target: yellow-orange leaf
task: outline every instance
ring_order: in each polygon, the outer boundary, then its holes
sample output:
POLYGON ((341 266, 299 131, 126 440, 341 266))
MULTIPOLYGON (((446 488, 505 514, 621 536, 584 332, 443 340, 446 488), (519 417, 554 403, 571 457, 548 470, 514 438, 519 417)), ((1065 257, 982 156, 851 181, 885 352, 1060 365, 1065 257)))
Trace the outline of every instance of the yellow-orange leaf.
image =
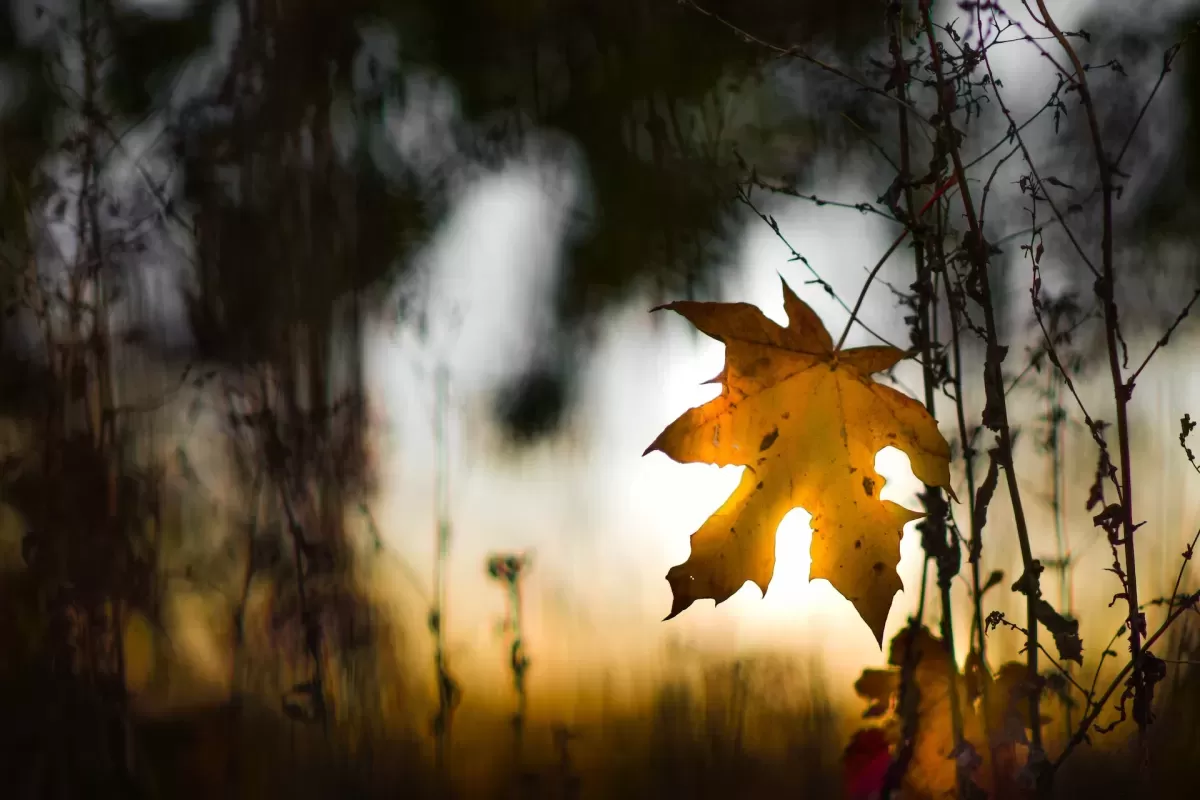
POLYGON ((865 669, 854 687, 857 694, 870 704, 865 715, 878 723, 854 734, 844 760, 849 779, 856 780, 863 796, 882 787, 882 776, 869 770, 855 751, 864 742, 878 742, 881 734, 895 753, 903 735, 904 720, 899 707, 902 668, 911 655, 911 688, 916 690, 915 724, 899 795, 904 800, 951 800, 958 797, 957 764, 963 764, 965 777, 984 797, 1025 798, 1020 772, 1028 757, 1029 693, 1038 690, 1036 681, 1029 681, 1027 665, 1007 661, 992 678, 975 650, 968 654, 963 675, 959 673, 943 641, 922 627, 914 631, 907 626, 893 638, 889 662, 892 669, 865 669), (958 696, 957 704, 964 744, 957 746, 954 733, 952 692, 958 696))
POLYGON ((949 487, 949 447, 924 405, 871 379, 873 374, 890 368, 908 354, 891 346, 876 346, 838 350, 817 315, 783 283, 783 294, 790 325, 783 328, 746 303, 677 302, 665 305, 726 346, 725 368, 715 380, 723 385, 721 396, 678 417, 645 451, 659 450, 676 461, 745 466, 739 487, 692 537, 690 558, 667 573, 674 596, 670 619, 703 597, 722 602, 751 580, 765 593, 774 571, 776 529, 791 509, 802 507, 812 515, 811 579, 825 578, 852 604, 880 642, 894 596, 902 587, 897 571, 902 525, 923 515, 878 497, 884 482, 873 466, 877 453, 892 445, 908 454, 914 474, 927 485, 949 487))

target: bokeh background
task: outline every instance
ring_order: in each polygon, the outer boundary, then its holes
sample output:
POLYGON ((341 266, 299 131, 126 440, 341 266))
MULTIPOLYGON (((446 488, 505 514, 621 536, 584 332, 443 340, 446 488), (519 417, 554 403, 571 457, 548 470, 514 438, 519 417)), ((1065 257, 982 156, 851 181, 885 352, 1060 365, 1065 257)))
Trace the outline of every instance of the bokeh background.
MULTIPOLYGON (((849 304, 899 228, 876 210, 893 177, 894 108, 869 92, 730 30, 808 51, 881 88, 887 59, 883 4, 636 0, 61 0, 9 0, 0 18, 0 288, 8 313, 1 330, 4 622, 0 624, 0 690, 13 710, 0 762, 24 797, 81 796, 118 789, 158 796, 380 796, 398 789, 435 792, 443 775, 466 796, 838 794, 842 751, 864 708, 853 679, 888 660, 850 605, 822 581, 808 584, 808 514, 795 510, 779 529, 776 576, 765 599, 750 585, 718 608, 702 602, 671 622, 667 568, 687 558, 688 537, 737 485, 737 470, 678 464, 642 450, 678 413, 715 395, 723 348, 652 306, 680 297, 748 301, 782 323, 781 275, 838 332, 849 316, 815 276, 849 304), (101 643, 71 668, 52 643, 81 640, 54 627, 59 617, 75 619, 101 643), (737 196, 751 171, 760 182, 791 187, 792 195, 753 188, 751 203, 778 223, 777 233, 737 196)), ((999 168, 986 223, 995 241, 1021 474, 1038 557, 1070 561, 1044 583, 1050 597, 1081 620, 1087 676, 1120 620, 1107 544, 1085 508, 1097 454, 1076 406, 1050 371, 1023 369, 1038 344, 1020 238, 1029 225, 1018 157, 999 168)), ((1122 313, 1132 364, 1151 348, 1200 280, 1193 230, 1200 70, 1186 47, 1163 82, 1129 153, 1118 221, 1122 313)), ((1133 414, 1142 596, 1168 595, 1197 524, 1196 476, 1178 442, 1181 416, 1194 413, 1194 337, 1186 323, 1139 380, 1133 414)), ((1160 74, 1163 52, 1200 21, 1195 2, 1054 2, 1059 26, 1080 31, 1113 140, 1120 141, 1160 74)), ((1024 131, 1041 164, 1084 199, 1078 231, 1095 233, 1082 111, 1070 96, 1024 131)), ((991 55, 1016 118, 1034 115, 1055 87, 1054 73, 1016 32, 991 55)), ((1020 565, 1004 490, 991 514, 983 565, 1007 575, 986 605, 1022 616, 1008 588, 1020 565)), ((891 341, 906 341, 905 313, 888 287, 907 288, 912 259, 900 250, 866 298, 864 319, 891 341)), ((1075 334, 1079 392, 1098 417, 1113 416, 1095 318, 1075 334)), ((907 532, 886 643, 916 608, 923 574, 919 534, 907 532)), ((1049 290, 1094 301, 1063 237, 1049 232, 1044 269, 1049 290)), ((885 497, 915 508, 918 486, 902 453, 880 453, 885 497)), ((983 101, 963 147, 974 158, 1003 138, 1007 122, 983 101)), ((967 583, 955 583, 957 656, 965 658, 971 623, 967 583)), ((993 663, 1017 657, 1022 641, 1003 628, 989 636, 993 663)), ((934 15, 966 36, 969 13, 937 2, 934 15)), ((892 379, 911 394, 921 374, 907 364, 892 379)), ((984 178, 1006 147, 976 166, 984 178)), ((874 341, 855 327, 849 345, 874 341)))

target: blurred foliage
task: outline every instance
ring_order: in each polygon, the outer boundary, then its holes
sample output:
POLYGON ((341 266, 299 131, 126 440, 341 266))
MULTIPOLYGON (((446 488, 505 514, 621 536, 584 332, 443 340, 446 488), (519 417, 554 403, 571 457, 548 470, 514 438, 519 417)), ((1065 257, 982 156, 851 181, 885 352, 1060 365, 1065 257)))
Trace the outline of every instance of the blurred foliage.
MULTIPOLYGON (((3 452, 0 477, 5 515, 17 518, 20 568, 0 575, 0 704, 10 716, 0 730, 0 782, 30 796, 104 796, 170 797, 421 795, 436 780, 421 752, 428 712, 403 691, 418 672, 360 582, 344 511, 372 489, 361 357, 366 316, 386 299, 466 181, 524 151, 565 140, 583 162, 588 200, 574 217, 553 310, 558 329, 496 406, 511 435, 526 442, 553 431, 571 399, 573 379, 606 311, 643 291, 667 298, 716 294, 741 220, 732 197, 741 154, 763 174, 799 181, 818 154, 836 156, 851 148, 838 111, 861 117, 863 97, 807 68, 803 87, 780 61, 718 20, 672 0, 223 0, 196 0, 150 13, 133 0, 11 1, 0 13, 0 261, 0 300, 7 313, 26 269, 132 265, 110 236, 114 218, 147 211, 118 205, 103 177, 75 195, 78 207, 115 204, 77 229, 97 234, 76 258, 44 254, 49 209, 66 207, 70 180, 42 168, 57 158, 97 175, 131 130, 153 117, 179 178, 138 198, 187 258, 187 352, 150 340, 135 348, 72 328, 33 357, 11 337, 17 325, 0 328, 0 402, 29 429, 24 453, 3 452), (145 355, 210 361, 221 388, 186 373, 187 388, 216 401, 216 439, 233 461, 224 500, 197 510, 198 480, 161 458, 156 423, 116 404, 142 376, 145 355), (221 704, 162 721, 140 715, 127 694, 125 656, 137 652, 154 681, 187 677, 163 631, 168 581, 176 600, 207 582, 221 639, 221 704), (409 107, 413 75, 444 76, 461 106, 442 163, 425 172, 378 144, 393 112, 409 107), (79 11, 101 30, 100 100, 82 107, 63 63, 80 38, 79 11), (386 70, 364 47, 370 25, 391 30, 399 40, 399 68, 386 70), (131 618, 151 629, 137 649, 120 646, 131 618)), ((529 726, 531 774, 542 782, 532 796, 663 796, 684 787, 691 796, 736 797, 787 791, 834 795, 836 722, 819 687, 798 702, 780 700, 799 681, 784 668, 742 663, 708 669, 697 680, 676 677, 652 699, 653 714, 605 711, 584 731, 529 726)), ((801 4, 779 0, 714 0, 705 7, 746 31, 854 63, 879 32, 878 0, 801 4)), ((1179 670, 1167 722, 1154 728, 1185 766, 1195 761, 1194 670, 1179 670)), ((1200 161, 1188 151, 1157 193, 1166 205, 1145 218, 1185 236, 1200 161)), ((1133 759, 1110 758, 1106 788, 1135 781, 1133 759)), ((1192 147, 1197 68, 1187 60, 1187 148, 1192 147)), ((507 713, 479 725, 486 743, 511 734, 507 713)), ((506 762, 479 771, 491 790, 522 766, 506 762)), ((470 762, 480 752, 467 740, 456 754, 470 762)), ((525 653, 514 647, 512 661, 524 681, 525 653)), ((1153 776, 1168 788, 1176 773, 1164 769, 1153 776)))
MULTIPOLYGON (((1153 15, 1140 15, 1132 22, 1127 15, 1099 8, 1086 14, 1079 26, 1088 34, 1081 44, 1081 57, 1096 59, 1089 72, 1094 94, 1101 99, 1102 131, 1113 156, 1126 146, 1120 166, 1123 191, 1117 197, 1118 240, 1125 252, 1135 254, 1124 273, 1130 281, 1144 284, 1165 273, 1188 286, 1200 279, 1200 271, 1189 254, 1194 248, 1195 222, 1200 206, 1195 190, 1200 173, 1200 4, 1184 1, 1153 15)), ((1075 117, 1075 125, 1065 126, 1058 154, 1087 176, 1093 175, 1092 147, 1080 110, 1070 103, 1069 117, 1075 117)), ((1172 289, 1159 294, 1152 292, 1149 303, 1134 295, 1125 298, 1121 318, 1158 325, 1164 313, 1177 314, 1178 295, 1172 289)), ((1074 221, 1078 233, 1099 238, 1098 192, 1091 192, 1084 204, 1090 219, 1074 221)), ((1081 288, 1091 288, 1082 264, 1068 262, 1079 274, 1081 288)), ((1078 185, 1091 187, 1088 178, 1078 185)))
MULTIPOLYGON (((114 111, 131 121, 164 111, 183 166, 184 201, 195 210, 200 247, 219 248, 220 256, 199 258, 191 318, 201 355, 242 364, 265 357, 271 332, 299 318, 323 317, 345 295, 395 279, 445 206, 443 174, 430 186, 401 175, 372 155, 368 140, 392 101, 404 102, 405 78, 424 68, 449 79, 465 114, 452 170, 497 165, 532 136, 563 135, 582 153, 590 196, 572 231, 553 312, 561 327, 523 377, 498 400, 497 413, 518 440, 553 430, 571 397, 571 384, 600 314, 638 290, 670 296, 712 293, 739 222, 732 203, 736 144, 762 169, 797 175, 820 144, 842 145, 845 137, 830 138, 836 108, 796 109, 783 84, 763 82, 764 52, 715 19, 675 2, 572 0, 299 0, 271 8, 258 3, 196 0, 174 15, 141 11, 136 3, 101 2, 112 57, 105 75, 105 94, 114 111), (232 190, 223 176, 234 164, 257 171, 270 159, 296 159, 296 136, 337 102, 351 100, 359 145, 346 164, 307 164, 308 175, 257 183, 252 197, 232 190), (170 111, 181 68, 202 51, 216 47, 219 11, 239 18, 229 69, 215 97, 199 98, 176 113, 170 111), (390 27, 400 41, 400 70, 377 79, 367 91, 353 82, 366 25, 390 27), (311 214, 340 223, 346 252, 323 252, 295 234, 306 229, 281 208, 304 179, 314 183, 311 214), (269 27, 269 49, 257 43, 269 27)), ((739 27, 779 41, 851 55, 876 35, 877 4, 871 0, 799 5, 774 0, 717 0, 705 7, 739 27)), ((49 25, 31 2, 18 2, 0 27, 0 57, 24 82, 23 100, 3 119, 3 157, 13 178, 27 185, 51 140, 51 87, 39 84, 53 55, 42 37, 18 42, 13 20, 19 17, 36 31, 49 25)), ((20 198, 4 191, 4 230, 19 230, 20 198)))

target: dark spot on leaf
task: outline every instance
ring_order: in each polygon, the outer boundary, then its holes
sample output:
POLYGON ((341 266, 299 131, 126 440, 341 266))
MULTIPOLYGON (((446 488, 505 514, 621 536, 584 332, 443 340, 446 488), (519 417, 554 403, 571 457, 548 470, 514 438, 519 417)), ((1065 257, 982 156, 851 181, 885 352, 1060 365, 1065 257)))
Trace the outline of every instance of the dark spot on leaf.
POLYGON ((861 539, 855 541, 855 549, 860 549, 862 548, 862 544, 861 539))
POLYGON ((765 484, 761 481, 757 484, 756 488, 757 490, 761 490, 765 484))
POLYGON ((743 376, 747 378, 751 378, 755 377, 758 371, 763 368, 770 366, 770 359, 764 357, 743 366, 741 371, 743 376))
POLYGON ((757 465, 761 465, 766 462, 767 459, 764 457, 760 457, 757 461, 757 465))
POLYGON ((777 427, 764 436, 760 444, 760 452, 766 451, 768 449, 773 446, 779 435, 779 431, 777 427))
POLYGON ((849 474, 853 475, 856 471, 857 473, 857 468, 852 466, 850 467, 849 468, 849 474))
POLYGON ((881 562, 876 562, 873 566, 873 570, 876 575, 880 575, 884 570, 884 564, 881 562))
POLYGON ((868 497, 873 497, 873 492, 875 487, 875 483, 874 479, 868 476, 864 476, 862 483, 864 490, 868 497))
POLYGON ((783 420, 788 420, 790 417, 790 412, 783 412, 781 416, 782 421, 783 420))

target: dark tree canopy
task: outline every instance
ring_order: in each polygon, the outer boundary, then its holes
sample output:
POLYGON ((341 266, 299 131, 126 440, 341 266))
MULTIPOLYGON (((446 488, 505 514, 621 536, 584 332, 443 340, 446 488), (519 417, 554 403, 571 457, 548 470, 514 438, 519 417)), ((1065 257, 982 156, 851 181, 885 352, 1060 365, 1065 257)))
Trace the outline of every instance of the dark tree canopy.
MULTIPOLYGON (((103 97, 125 123, 163 112, 182 167, 183 198, 200 254, 191 306, 194 337, 204 357, 236 363, 281 357, 271 333, 300 320, 324 330, 336 302, 402 277, 403 266, 445 209, 444 172, 497 163, 530 135, 562 135, 582 153, 588 192, 563 262, 554 314, 560 328, 552 346, 499 403, 500 416, 519 439, 553 427, 570 395, 573 373, 600 313, 640 290, 671 296, 709 292, 740 221, 733 199, 738 147, 762 170, 797 175, 838 118, 829 108, 796 109, 764 75, 767 54, 712 16, 672 0, 459 0, 302 0, 273 6, 244 0, 228 5, 238 18, 230 68, 217 89, 172 112, 168 103, 183 65, 216 42, 218 2, 197 0, 176 16, 152 16, 131 3, 88 2, 103 18, 110 52, 103 97), (461 101, 463 121, 456 145, 457 160, 431 181, 381 162, 368 144, 389 103, 404 103, 405 77, 421 68, 447 77, 461 101), (368 24, 392 30, 399 43, 399 69, 388 73, 368 57, 368 82, 354 80, 368 24), (334 153, 330 108, 337 101, 350 101, 360 146, 347 164, 334 153), (294 237, 299 221, 288 208, 301 184, 308 187, 307 212, 338 230, 319 246, 294 237), (227 176, 235 165, 258 176, 253 191, 231 190, 227 176), (728 109, 733 96, 756 104, 749 120, 731 119, 728 109), (319 147, 312 159, 300 155, 304 136, 319 147)), ((867 0, 830 4, 718 0, 703 7, 732 25, 774 41, 849 55, 876 35, 877 3, 867 0)), ((41 82, 52 54, 45 38, 20 41, 16 23, 51 29, 30 3, 15 3, 0 32, 4 61, 24 77, 24 98, 3 120, 3 161, 13 178, 27 186, 52 141, 53 88, 41 82)), ((21 200, 9 189, 3 193, 6 230, 17 231, 21 200)))

